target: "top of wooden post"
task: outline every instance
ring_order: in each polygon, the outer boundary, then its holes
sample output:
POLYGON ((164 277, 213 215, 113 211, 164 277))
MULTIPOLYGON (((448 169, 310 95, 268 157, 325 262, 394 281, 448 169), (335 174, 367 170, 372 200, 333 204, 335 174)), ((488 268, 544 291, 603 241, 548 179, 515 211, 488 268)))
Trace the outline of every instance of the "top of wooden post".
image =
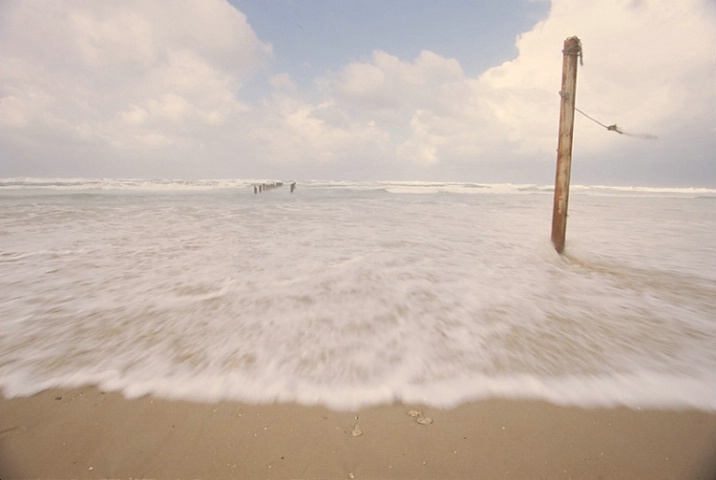
POLYGON ((573 36, 568 38, 564 41, 564 45, 563 52, 564 55, 579 56, 580 64, 582 64, 582 48, 580 38, 573 36))

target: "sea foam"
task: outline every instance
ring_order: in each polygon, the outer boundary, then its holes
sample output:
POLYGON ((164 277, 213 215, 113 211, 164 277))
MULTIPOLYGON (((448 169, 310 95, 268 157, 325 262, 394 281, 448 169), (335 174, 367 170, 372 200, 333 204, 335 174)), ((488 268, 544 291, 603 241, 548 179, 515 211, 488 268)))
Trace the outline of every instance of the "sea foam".
POLYGON ((556 255, 548 240, 552 190, 547 186, 416 182, 299 182, 295 193, 285 187, 254 195, 252 185, 267 180, 159 181, 69 179, 3 179, 0 218, 0 387, 6 396, 29 395, 47 388, 92 384, 133 397, 148 395, 206 401, 295 402, 344 409, 397 401, 446 407, 484 398, 530 398, 570 405, 716 409, 716 322, 716 251, 712 233, 716 226, 708 190, 576 188, 572 195, 566 255, 556 255))

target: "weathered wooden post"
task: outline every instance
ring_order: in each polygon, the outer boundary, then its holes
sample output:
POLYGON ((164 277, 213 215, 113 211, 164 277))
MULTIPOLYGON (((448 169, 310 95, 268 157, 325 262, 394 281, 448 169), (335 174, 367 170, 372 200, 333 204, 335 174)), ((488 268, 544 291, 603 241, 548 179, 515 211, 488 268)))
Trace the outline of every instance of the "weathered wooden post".
POLYGON ((582 52, 580 40, 576 36, 568 38, 564 41, 561 98, 557 160, 551 239, 557 252, 561 254, 564 250, 567 218, 573 136, 576 89, 577 63, 578 58, 581 59, 582 52))

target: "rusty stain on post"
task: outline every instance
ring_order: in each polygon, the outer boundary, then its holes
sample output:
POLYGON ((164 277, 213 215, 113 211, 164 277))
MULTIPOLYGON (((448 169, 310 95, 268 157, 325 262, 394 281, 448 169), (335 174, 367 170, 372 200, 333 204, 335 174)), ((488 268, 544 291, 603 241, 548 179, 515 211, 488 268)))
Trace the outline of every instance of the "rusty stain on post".
POLYGON ((564 250, 565 242, 570 178, 576 90, 577 61, 581 56, 581 41, 576 37, 571 37, 566 39, 564 43, 563 56, 562 85, 560 93, 561 99, 557 159, 551 239, 557 252, 561 254, 564 250))

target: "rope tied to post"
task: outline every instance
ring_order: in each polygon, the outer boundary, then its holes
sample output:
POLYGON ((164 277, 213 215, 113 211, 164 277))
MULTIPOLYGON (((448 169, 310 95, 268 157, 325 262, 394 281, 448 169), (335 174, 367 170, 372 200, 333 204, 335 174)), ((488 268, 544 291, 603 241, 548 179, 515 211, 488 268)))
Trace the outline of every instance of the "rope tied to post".
MULTIPOLYGON (((581 41, 576 35, 565 39, 563 53, 565 55, 577 56, 579 59, 579 64, 583 66, 583 50, 581 41)), ((605 125, 587 114, 575 106, 574 109, 585 117, 601 126, 609 131, 613 131, 619 134, 638 138, 649 139, 656 139, 656 136, 648 134, 641 134, 627 133, 615 124, 609 125, 605 125)), ((560 91, 560 96, 565 97, 565 92, 560 91)))
POLYGON ((604 124, 601 122, 590 116, 575 106, 575 110, 581 114, 588 119, 601 126, 609 131, 613 131, 619 134, 638 138, 647 139, 657 139, 658 137, 654 135, 648 134, 640 134, 628 133, 624 131, 615 124, 609 125, 604 124))

